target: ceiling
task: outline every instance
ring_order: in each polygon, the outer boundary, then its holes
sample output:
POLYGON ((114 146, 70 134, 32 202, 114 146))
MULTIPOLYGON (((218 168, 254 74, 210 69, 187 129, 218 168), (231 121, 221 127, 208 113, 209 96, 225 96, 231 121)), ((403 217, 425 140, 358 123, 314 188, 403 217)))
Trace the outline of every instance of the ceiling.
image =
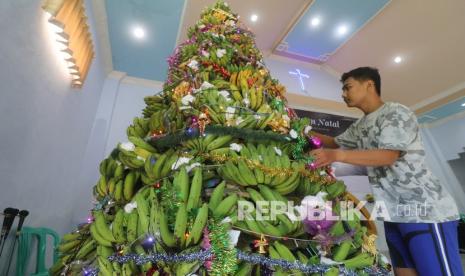
MULTIPOLYGON (((256 35, 257 45, 266 56, 284 56, 291 62, 304 62, 316 65, 337 75, 359 66, 373 66, 378 68, 382 76, 382 97, 388 101, 398 101, 411 107, 420 115, 431 113, 434 120, 465 110, 460 104, 455 108, 465 95, 465 15, 465 0, 438 1, 434 0, 313 0, 231 0, 227 2, 256 35), (347 28, 345 34, 337 36, 339 25, 345 23, 347 28), (316 16, 321 20, 315 28, 311 23, 316 16), (252 13, 259 17, 255 23, 250 20, 252 13), (394 63, 395 56, 401 56, 402 62, 394 63)), ((165 81, 167 68, 166 59, 172 52, 176 45, 185 40, 188 27, 194 25, 203 9, 216 1, 214 0, 106 0, 106 11, 113 69, 126 72, 131 76, 147 79, 165 81), (142 26, 145 30, 145 38, 137 40, 133 36, 133 26, 142 26)))
POLYGON ((390 1, 386 0, 353 0, 349 1, 337 0, 314 0, 306 11, 298 20, 284 39, 284 43, 279 46, 276 52, 282 52, 294 55, 297 57, 312 59, 318 63, 326 61, 331 54, 335 52, 384 7, 390 1))
POLYGON ((171 54, 175 45, 185 0, 106 0, 106 8, 113 66, 115 70, 126 72, 130 75, 141 78, 156 80, 164 80, 166 76, 167 68, 166 58, 171 54), (133 38, 133 32, 134 28, 141 28, 145 31, 143 39, 138 40, 133 38))

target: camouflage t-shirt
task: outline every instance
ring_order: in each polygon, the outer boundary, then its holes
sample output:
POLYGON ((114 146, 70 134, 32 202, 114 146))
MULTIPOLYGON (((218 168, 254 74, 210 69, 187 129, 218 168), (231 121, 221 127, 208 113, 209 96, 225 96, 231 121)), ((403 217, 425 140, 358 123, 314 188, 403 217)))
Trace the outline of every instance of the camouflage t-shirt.
POLYGON ((388 149, 401 151, 400 157, 391 166, 373 167, 367 167, 369 181, 372 186, 374 195, 376 199, 375 208, 380 211, 381 220, 396 222, 422 222, 427 223, 451 221, 459 218, 457 206, 451 196, 427 167, 425 160, 425 153, 419 131, 419 127, 415 115, 406 107, 400 104, 388 102, 373 112, 361 118, 350 126, 344 133, 336 137, 335 141, 338 145, 352 149, 388 149))

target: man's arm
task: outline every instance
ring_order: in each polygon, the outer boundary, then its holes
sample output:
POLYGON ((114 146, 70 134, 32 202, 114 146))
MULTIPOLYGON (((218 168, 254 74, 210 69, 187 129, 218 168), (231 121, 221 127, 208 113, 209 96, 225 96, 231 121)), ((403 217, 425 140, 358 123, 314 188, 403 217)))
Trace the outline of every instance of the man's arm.
POLYGON ((310 134, 311 136, 315 136, 319 138, 322 141, 325 148, 330 148, 334 149, 339 148, 339 145, 335 143, 335 141, 334 137, 329 136, 325 135, 315 132, 311 131, 310 134))
POLYGON ((334 162, 341 162, 356 165, 377 167, 380 166, 390 166, 398 159, 400 155, 400 151, 396 150, 377 149, 371 150, 353 150, 331 149, 319 149, 311 151, 311 155, 315 158, 315 163, 317 167, 327 166, 334 162))

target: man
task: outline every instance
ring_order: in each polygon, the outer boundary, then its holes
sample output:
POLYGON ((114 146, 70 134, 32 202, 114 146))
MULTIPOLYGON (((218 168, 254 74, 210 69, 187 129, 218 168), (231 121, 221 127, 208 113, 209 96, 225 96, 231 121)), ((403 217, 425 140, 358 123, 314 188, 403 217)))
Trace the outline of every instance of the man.
POLYGON ((354 123, 342 134, 334 138, 316 133, 310 133, 322 139, 325 148, 310 152, 318 167, 329 165, 333 162, 340 162, 367 167, 369 179, 375 198, 386 206, 388 216, 384 217, 386 239, 396 275, 463 275, 458 247, 457 232, 458 211, 453 199, 428 169, 425 163, 425 154, 419 132, 418 124, 414 115, 407 107, 397 103, 388 102, 384 103, 381 98, 381 80, 377 68, 362 67, 343 74, 341 78, 343 92, 342 96, 348 107, 355 107, 364 112, 364 116, 354 123))

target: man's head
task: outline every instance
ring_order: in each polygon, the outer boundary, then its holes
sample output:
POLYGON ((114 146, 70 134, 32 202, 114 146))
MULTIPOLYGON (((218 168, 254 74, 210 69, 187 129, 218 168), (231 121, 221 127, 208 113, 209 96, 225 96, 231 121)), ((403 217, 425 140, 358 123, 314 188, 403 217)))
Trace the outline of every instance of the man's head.
POLYGON ((376 68, 368 67, 359 67, 343 74, 340 81, 344 84, 342 88, 343 92, 342 96, 344 100, 349 107, 360 107, 363 102, 372 97, 380 97, 381 91, 381 81, 379 73, 376 68))

